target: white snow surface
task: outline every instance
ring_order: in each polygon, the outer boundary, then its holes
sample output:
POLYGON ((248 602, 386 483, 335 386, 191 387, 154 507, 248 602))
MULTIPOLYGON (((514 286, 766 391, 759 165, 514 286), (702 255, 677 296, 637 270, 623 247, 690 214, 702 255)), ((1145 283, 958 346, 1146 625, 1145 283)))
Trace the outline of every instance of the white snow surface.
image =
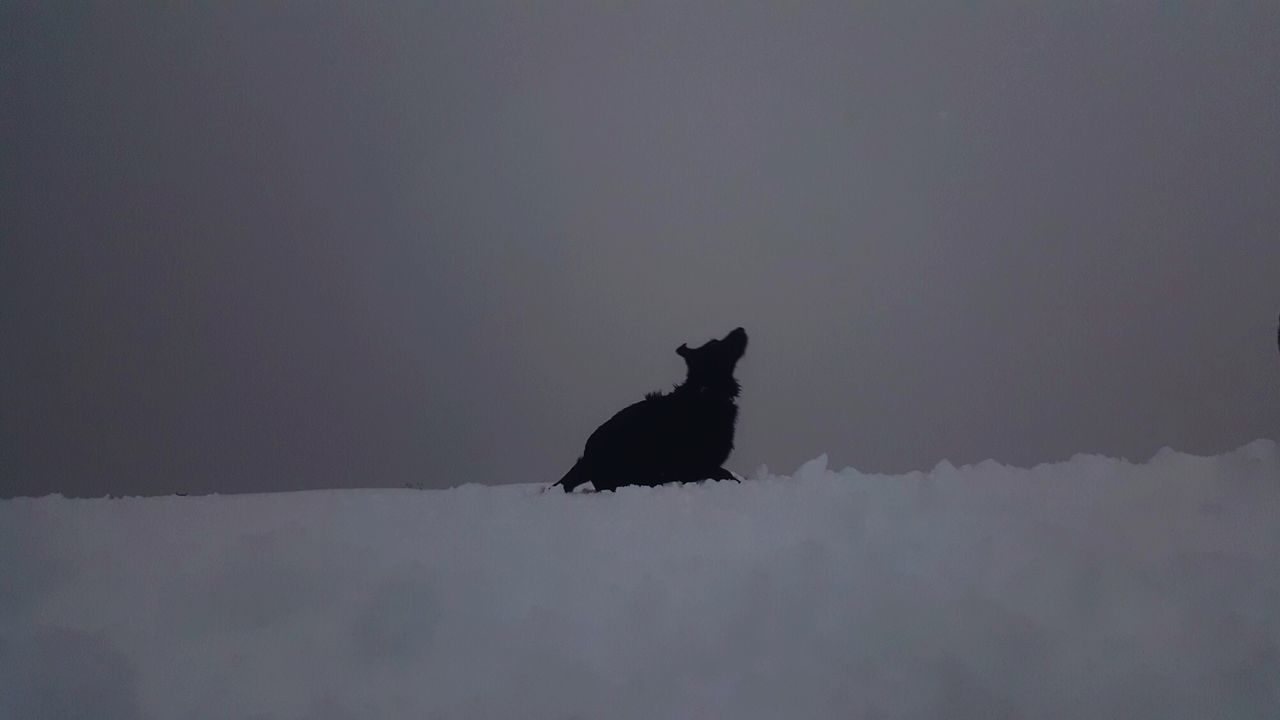
POLYGON ((541 485, 465 486, 443 491, 350 490, 265 495, 78 500, 53 497, 0 501, 0 718, 735 718, 1280 718, 1280 449, 1263 439, 1223 456, 1202 458, 1164 450, 1143 465, 1088 455, 1024 470, 989 462, 897 476, 828 471, 825 457, 806 463, 789 478, 762 471, 746 482, 621 490, 597 494, 540 493, 541 485))

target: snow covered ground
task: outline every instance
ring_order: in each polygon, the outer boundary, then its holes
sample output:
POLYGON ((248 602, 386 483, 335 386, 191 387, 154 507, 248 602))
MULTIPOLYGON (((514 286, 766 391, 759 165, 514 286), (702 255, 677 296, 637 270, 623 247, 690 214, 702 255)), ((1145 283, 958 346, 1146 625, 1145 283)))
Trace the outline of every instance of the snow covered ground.
POLYGON ((1027 470, 990 463, 895 477, 828 471, 823 457, 787 477, 762 474, 746 482, 567 496, 528 485, 425 491, 339 491, 268 495, 110 500, 24 499, 0 502, 0 718, 1037 718, 1280 718, 1280 448, 1260 440, 1222 457, 1202 458, 1166 451, 1142 465, 1088 455, 1027 470))

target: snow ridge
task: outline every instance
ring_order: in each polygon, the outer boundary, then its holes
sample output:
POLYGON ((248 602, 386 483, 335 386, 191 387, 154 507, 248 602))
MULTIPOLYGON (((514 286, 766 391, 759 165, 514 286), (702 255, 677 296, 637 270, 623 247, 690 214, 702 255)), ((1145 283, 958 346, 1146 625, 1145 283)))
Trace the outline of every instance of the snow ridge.
POLYGON ((465 486, 443 491, 326 491, 273 495, 109 500, 19 499, 0 503, 0 717, 195 718, 831 718, 1081 718, 1275 718, 1280 703, 1280 449, 1262 439, 1219 457, 1197 457, 1166 450, 1142 464, 1088 455, 1024 470, 991 462, 892 476, 829 470, 826 455, 806 463, 790 477, 761 473, 745 483, 645 488, 590 495, 541 494, 541 485, 465 486))

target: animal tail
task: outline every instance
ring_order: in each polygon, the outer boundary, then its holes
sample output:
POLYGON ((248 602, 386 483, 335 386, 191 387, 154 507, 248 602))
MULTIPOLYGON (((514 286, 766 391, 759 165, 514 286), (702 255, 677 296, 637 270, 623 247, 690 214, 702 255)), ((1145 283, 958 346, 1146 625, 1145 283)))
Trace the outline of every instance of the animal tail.
POLYGON ((581 457, 568 472, 558 481, 546 489, 548 489, 558 486, 563 487, 565 493, 572 492, 574 488, 588 481, 585 472, 581 457))

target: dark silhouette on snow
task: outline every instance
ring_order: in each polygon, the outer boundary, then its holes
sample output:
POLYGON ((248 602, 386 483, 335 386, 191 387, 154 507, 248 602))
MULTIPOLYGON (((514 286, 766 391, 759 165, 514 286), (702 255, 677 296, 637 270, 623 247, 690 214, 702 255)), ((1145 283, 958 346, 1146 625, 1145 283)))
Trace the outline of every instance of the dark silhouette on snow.
POLYGON ((714 339, 693 350, 682 344, 676 351, 687 363, 687 378, 669 394, 651 393, 643 400, 623 409, 602 425, 588 438, 583 455, 558 483, 567 492, 588 481, 598 490, 612 490, 625 485, 656 485, 672 482, 688 482, 708 479, 737 481, 736 477, 721 466, 732 450, 738 408, 735 401, 741 388, 733 376, 735 365, 745 352, 748 336, 743 328, 737 328, 722 339, 714 339))

